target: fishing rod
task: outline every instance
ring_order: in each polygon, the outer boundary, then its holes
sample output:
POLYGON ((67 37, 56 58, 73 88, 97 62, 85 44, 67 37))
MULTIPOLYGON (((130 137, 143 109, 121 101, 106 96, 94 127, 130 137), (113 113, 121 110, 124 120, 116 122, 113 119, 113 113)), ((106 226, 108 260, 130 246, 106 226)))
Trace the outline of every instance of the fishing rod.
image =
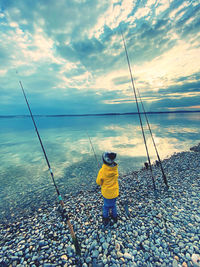
POLYGON ((36 124, 30 107, 24 90, 23 86, 21 81, 19 81, 25 100, 31 116, 39 141, 46 160, 47 166, 48 164, 49 171, 51 175, 52 180, 58 196, 59 202, 62 208, 62 216, 65 221, 66 219, 67 224, 69 228, 73 243, 77 254, 80 255, 81 253, 80 244, 79 246, 78 240, 74 232, 73 227, 70 221, 66 211, 62 197, 57 186, 55 182, 54 175, 49 162, 46 152, 41 139, 38 129, 36 124))
POLYGON ((147 145, 145 136, 144 131, 143 125, 141 117, 140 109, 139 108, 137 96, 135 87, 134 83, 133 76, 132 72, 127 48, 124 36, 120 25, 119 24, 124 47, 127 61, 128 66, 131 80, 133 92, 134 92, 135 100, 136 100, 136 104, 138 112, 140 122, 142 133, 145 146, 148 160, 150 168, 152 181, 153 182, 153 186, 155 195, 156 195, 156 190, 155 181, 153 175, 152 167, 150 158, 147 145))
POLYGON ((140 93, 138 87, 137 90, 140 100, 142 107, 146 120, 148 127, 152 140, 157 156, 160 166, 161 169, 164 182, 167 188, 168 189, 169 189, 169 185, 168 184, 166 175, 165 175, 161 160, 156 146, 152 131, 151 130, 150 124, 145 110, 144 108, 143 101, 142 101, 140 93))

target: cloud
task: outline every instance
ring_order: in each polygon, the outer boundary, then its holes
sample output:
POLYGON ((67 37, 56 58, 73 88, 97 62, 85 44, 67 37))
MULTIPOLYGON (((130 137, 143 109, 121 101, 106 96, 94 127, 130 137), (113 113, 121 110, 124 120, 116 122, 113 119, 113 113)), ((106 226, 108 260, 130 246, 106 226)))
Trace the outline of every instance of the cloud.
POLYGON ((135 85, 140 91, 146 105, 150 109, 160 110, 162 103, 165 109, 184 106, 188 107, 199 106, 195 103, 198 98, 200 73, 199 60, 200 51, 199 44, 199 5, 189 1, 159 1, 151 0, 143 2, 127 0, 117 1, 102 1, 96 0, 80 1, 64 0, 56 1, 50 0, 47 5, 46 1, 2 0, 0 6, 0 75, 1 113, 24 112, 24 107, 21 100, 18 85, 18 79, 22 80, 38 113, 76 113, 121 112, 135 111, 133 95, 127 63, 120 30, 124 33, 134 78, 135 85), (163 103, 163 97, 173 101, 173 107, 169 102, 163 103))

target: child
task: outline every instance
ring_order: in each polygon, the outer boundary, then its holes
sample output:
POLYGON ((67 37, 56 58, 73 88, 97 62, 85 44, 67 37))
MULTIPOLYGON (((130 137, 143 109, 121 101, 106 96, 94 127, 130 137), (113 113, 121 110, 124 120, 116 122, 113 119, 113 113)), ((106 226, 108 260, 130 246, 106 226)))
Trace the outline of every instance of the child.
POLYGON ((103 208, 103 223, 105 226, 108 225, 109 221, 109 211, 111 208, 112 214, 112 218, 115 224, 116 222, 117 224, 117 215, 116 200, 119 194, 118 173, 118 165, 114 162, 114 158, 115 160, 117 154, 113 152, 104 152, 102 155, 103 163, 102 167, 99 171, 96 181, 97 184, 101 186, 101 192, 103 196, 104 203, 103 208))

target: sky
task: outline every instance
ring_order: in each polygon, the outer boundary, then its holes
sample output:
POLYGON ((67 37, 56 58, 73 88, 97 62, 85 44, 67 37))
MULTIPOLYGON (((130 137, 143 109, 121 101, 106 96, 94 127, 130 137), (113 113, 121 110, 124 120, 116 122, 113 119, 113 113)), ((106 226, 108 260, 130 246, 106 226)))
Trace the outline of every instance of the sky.
POLYGON ((111 0, 36 0, 0 0, 0 115, 28 115, 28 110, 18 81, 22 82, 33 113, 38 115, 117 113, 136 112, 136 104, 121 34, 121 30, 124 36, 130 61, 135 87, 140 93, 146 111, 152 111, 156 112, 167 111, 187 110, 191 111, 200 110, 200 0, 194 0, 111 0))

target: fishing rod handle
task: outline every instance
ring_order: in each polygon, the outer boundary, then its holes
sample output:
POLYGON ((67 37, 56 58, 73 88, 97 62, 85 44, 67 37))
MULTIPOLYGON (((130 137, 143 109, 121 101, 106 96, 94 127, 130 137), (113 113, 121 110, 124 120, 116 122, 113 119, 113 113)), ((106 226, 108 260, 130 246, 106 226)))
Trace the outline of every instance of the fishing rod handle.
POLYGON ((67 224, 70 230, 71 235, 73 239, 76 239, 75 233, 74 232, 73 227, 69 219, 67 220, 67 224))

